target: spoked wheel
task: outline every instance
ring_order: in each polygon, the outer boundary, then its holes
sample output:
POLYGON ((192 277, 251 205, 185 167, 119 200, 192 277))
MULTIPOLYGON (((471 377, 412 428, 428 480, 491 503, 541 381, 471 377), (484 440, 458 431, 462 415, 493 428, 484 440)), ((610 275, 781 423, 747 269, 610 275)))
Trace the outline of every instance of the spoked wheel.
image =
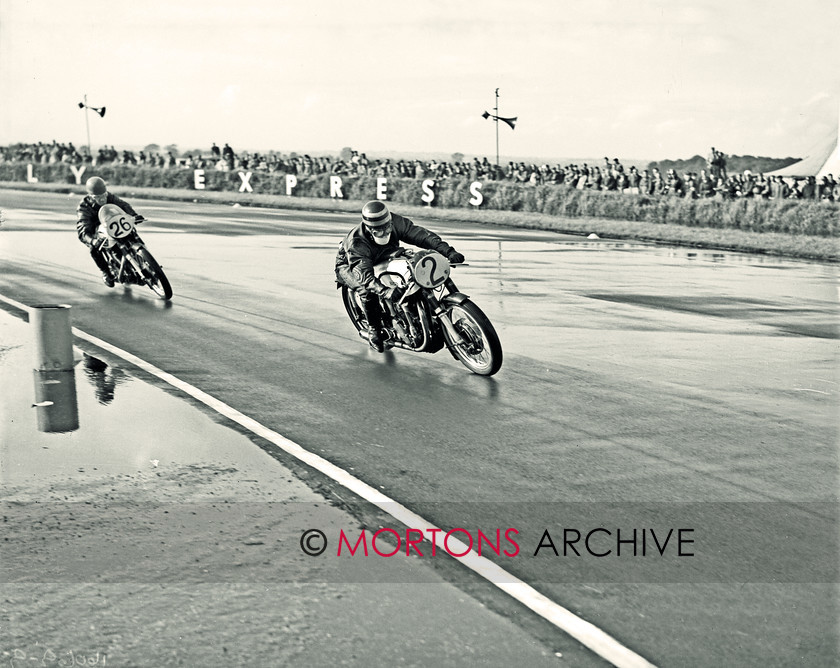
POLYGON ((367 331, 368 327, 364 313, 361 308, 356 299, 355 292, 350 289, 346 286, 342 285, 341 290, 342 301, 350 319, 357 331, 367 331))
POLYGON ((501 367, 503 359, 501 344, 497 334, 492 324, 480 308, 467 299, 463 303, 450 306, 449 314, 455 329, 464 341, 463 345, 453 341, 447 330, 443 330, 448 346, 455 356, 472 372, 480 375, 489 376, 495 374, 501 367))
POLYGON ((137 249, 137 256, 140 261, 143 273, 142 278, 148 286, 161 298, 165 300, 170 300, 173 294, 172 289, 168 280, 160 266, 148 250, 144 248, 137 249))

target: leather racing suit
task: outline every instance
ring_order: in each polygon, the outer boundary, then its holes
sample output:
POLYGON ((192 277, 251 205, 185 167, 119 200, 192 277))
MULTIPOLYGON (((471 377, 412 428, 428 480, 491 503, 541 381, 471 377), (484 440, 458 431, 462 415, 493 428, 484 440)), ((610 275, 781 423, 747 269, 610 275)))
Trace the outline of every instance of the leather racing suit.
MULTIPOLYGON (((107 261, 100 251, 94 245, 100 221, 98 216, 101 205, 97 204, 91 196, 85 196, 78 205, 77 212, 76 232, 79 240, 89 248, 91 256, 99 269, 104 273, 110 273, 107 261)), ((129 203, 108 191, 106 204, 115 204, 128 214, 138 219, 138 215, 129 203)))
POLYGON ((386 245, 378 245, 366 230, 364 224, 360 223, 348 233, 341 243, 336 257, 335 266, 337 282, 358 291, 363 300, 371 293, 381 295, 388 290, 374 275, 373 267, 386 259, 400 247, 399 241, 403 241, 421 248, 436 251, 447 257, 456 250, 433 232, 413 223, 410 219, 395 213, 391 213, 392 232, 386 245))
POLYGON ((382 324, 382 315, 379 305, 378 296, 385 294, 389 289, 374 276, 373 266, 383 261, 400 248, 399 242, 403 241, 421 248, 436 251, 447 257, 457 251, 433 232, 413 223, 410 219, 392 212, 391 217, 392 232, 386 245, 379 245, 372 238, 365 225, 361 222, 347 234, 341 243, 335 261, 336 278, 339 285, 345 285, 359 294, 369 327, 379 331, 382 324))

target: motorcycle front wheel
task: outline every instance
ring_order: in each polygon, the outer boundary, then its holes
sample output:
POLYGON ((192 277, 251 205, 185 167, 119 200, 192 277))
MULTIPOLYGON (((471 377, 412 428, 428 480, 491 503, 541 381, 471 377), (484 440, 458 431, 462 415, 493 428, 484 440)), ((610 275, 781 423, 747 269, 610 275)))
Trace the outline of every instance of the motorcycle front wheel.
POLYGON ((469 299, 462 303, 452 305, 449 310, 449 315, 453 325, 464 341, 462 345, 453 340, 445 327, 443 331, 448 346, 453 355, 472 372, 481 375, 490 376, 498 372, 502 365, 503 357, 501 343, 493 326, 485 314, 469 299))
POLYGON ((173 294, 172 289, 168 280, 160 266, 148 250, 144 248, 137 249, 137 257, 140 262, 143 272, 142 278, 151 290, 164 300, 170 300, 173 294))

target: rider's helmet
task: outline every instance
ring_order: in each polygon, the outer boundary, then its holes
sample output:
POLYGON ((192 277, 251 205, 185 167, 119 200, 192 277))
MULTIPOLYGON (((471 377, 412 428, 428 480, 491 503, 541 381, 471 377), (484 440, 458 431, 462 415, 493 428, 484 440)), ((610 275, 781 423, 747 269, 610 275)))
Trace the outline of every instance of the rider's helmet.
POLYGON ((363 226, 376 243, 380 245, 385 245, 389 242, 392 230, 392 217, 386 205, 382 202, 378 200, 373 200, 365 204, 362 210, 362 214, 363 226))
POLYGON ((107 201, 107 187, 105 182, 101 177, 93 176, 86 181, 86 190, 89 196, 99 204, 102 205, 107 201))

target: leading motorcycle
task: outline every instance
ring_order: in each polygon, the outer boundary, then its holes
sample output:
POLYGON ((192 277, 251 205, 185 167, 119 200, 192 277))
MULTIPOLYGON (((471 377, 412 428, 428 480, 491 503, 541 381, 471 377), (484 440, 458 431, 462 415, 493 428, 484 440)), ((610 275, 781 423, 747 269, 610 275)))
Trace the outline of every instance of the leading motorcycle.
POLYGON ((105 204, 100 209, 98 215, 100 223, 97 236, 105 241, 99 248, 105 258, 116 281, 124 285, 146 285, 162 299, 169 300, 173 294, 169 281, 160 266, 137 234, 134 219, 115 204, 105 204))
MULTIPOLYGON (((487 376, 497 373, 501 367, 503 358, 500 340, 490 320, 464 293, 460 292, 450 276, 452 267, 469 265, 452 265, 442 254, 430 250, 414 251, 402 248, 397 251, 388 259, 374 266, 374 274, 386 287, 400 287, 404 292, 395 304, 391 299, 380 297, 386 347, 395 347, 418 352, 435 353, 446 347, 452 355, 474 373, 487 376)), ((346 311, 361 338, 368 340, 368 326, 358 294, 347 286, 341 285, 341 295, 346 311)))

